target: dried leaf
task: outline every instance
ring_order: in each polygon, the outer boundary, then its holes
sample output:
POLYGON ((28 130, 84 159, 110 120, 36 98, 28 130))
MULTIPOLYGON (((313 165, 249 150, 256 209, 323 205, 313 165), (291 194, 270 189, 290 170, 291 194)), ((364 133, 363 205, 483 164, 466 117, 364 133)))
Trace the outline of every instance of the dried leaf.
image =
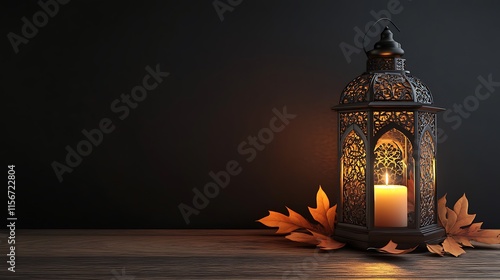
POLYGON ((456 242, 463 246, 470 247, 474 247, 470 241, 468 237, 464 236, 456 235, 452 236, 451 236, 456 242))
POLYGON ((317 245, 321 242, 314 236, 309 234, 298 232, 292 232, 292 233, 284 237, 286 238, 293 241, 310 244, 315 245, 317 245))
POLYGON ((462 249, 461 245, 456 242, 455 239, 448 237, 443 241, 442 245, 444 250, 444 251, 451 254, 456 257, 460 256, 462 254, 467 253, 462 249))
POLYGON ((301 228, 308 229, 314 229, 315 227, 301 215, 287 207, 286 207, 289 213, 290 221, 301 228))
POLYGON ((269 215, 257 221, 269 227, 278 227, 277 233, 281 234, 285 233, 289 233, 293 231, 301 228, 308 229, 314 229, 314 227, 303 217, 299 214, 292 210, 286 207, 289 213, 289 216, 287 216, 278 212, 273 211, 269 211, 269 215))
POLYGON ((446 228, 447 222, 447 218, 446 216, 447 212, 446 201, 447 203, 446 197, 446 193, 443 197, 438 200, 438 222, 441 227, 446 228))
POLYGON ((306 220, 303 216, 288 208, 289 216, 273 211, 269 211, 269 215, 257 221, 267 226, 272 227, 278 227, 278 231, 275 233, 290 233, 286 238, 293 241, 316 245, 323 250, 331 250, 338 249, 344 246, 345 244, 337 241, 330 237, 333 234, 336 215, 336 205, 330 207, 330 203, 326 194, 320 186, 316 197, 316 208, 308 207, 311 214, 316 221, 319 222, 319 225, 312 224, 306 220), (300 229, 307 229, 311 234, 294 231, 300 229))
POLYGON ((453 211, 457 214, 457 219, 453 227, 451 228, 450 233, 455 233, 457 232, 463 227, 471 225, 476 216, 475 214, 468 214, 468 201, 465 195, 465 194, 455 203, 453 211))
MULTIPOLYGON (((481 243, 492 244, 500 244, 500 229, 481 229, 482 222, 478 222, 480 223, 475 223, 468 227, 461 229, 457 233, 453 235, 454 238, 458 236, 459 237, 467 238, 470 240, 476 241, 481 243)), ((472 248, 472 243, 471 246, 472 248)))
POLYGON ((414 248, 404 249, 397 249, 397 245, 399 244, 393 242, 391 239, 384 247, 380 248, 375 248, 371 247, 366 250, 375 250, 382 253, 395 254, 405 254, 414 251, 418 246, 412 247, 414 248))
POLYGON ((429 252, 440 255, 440 256, 444 256, 445 252, 442 246, 438 244, 431 245, 427 244, 426 243, 427 248, 429 251, 429 252))
POLYGON ((284 237, 293 241, 309 244, 316 245, 322 250, 333 250, 341 248, 345 246, 345 244, 337 241, 328 236, 317 233, 313 231, 309 231, 312 233, 308 234, 299 232, 294 232, 284 237))
POLYGON ((329 222, 329 225, 331 229, 331 234, 333 234, 334 230, 334 226, 336 218, 336 213, 337 205, 335 205, 328 209, 327 213, 327 217, 329 222))
POLYGON ((452 210, 451 209, 446 207, 447 212, 447 216, 448 220, 445 229, 447 233, 451 233, 451 231, 455 224, 458 218, 456 213, 452 210))
POLYGON ((328 236, 324 235, 311 231, 309 231, 313 234, 314 238, 319 241, 319 244, 317 244, 318 247, 323 250, 335 250, 341 248, 345 246, 345 243, 343 243, 339 242, 328 236))
POLYGON ((313 218, 318 222, 319 222, 323 230, 320 229, 318 230, 327 235, 333 234, 334 228, 336 205, 330 208, 329 200, 326 194, 320 186, 316 197, 317 208, 308 207, 309 210, 313 218))
MULTIPOLYGON (((444 251, 457 257, 466 252, 462 248, 462 246, 473 247, 471 241, 475 241, 488 244, 500 244, 500 229, 488 230, 481 229, 482 223, 472 223, 476 216, 477 215, 468 213, 468 200, 465 194, 454 204, 453 210, 447 207, 446 206, 446 195, 438 200, 438 223, 445 228, 447 238, 443 241, 442 246, 444 251)), ((434 253, 431 249, 435 249, 438 247, 429 247, 430 245, 427 246, 428 250, 434 253)))

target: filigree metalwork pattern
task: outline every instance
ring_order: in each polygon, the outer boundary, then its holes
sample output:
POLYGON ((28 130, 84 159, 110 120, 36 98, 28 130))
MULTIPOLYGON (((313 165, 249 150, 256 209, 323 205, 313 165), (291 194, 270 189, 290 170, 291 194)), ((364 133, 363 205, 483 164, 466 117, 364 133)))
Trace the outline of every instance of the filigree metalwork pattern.
POLYGON ((375 57, 373 58, 369 58, 367 61, 367 70, 369 71, 390 70, 404 70, 405 64, 405 59, 401 58, 395 58, 391 57, 387 58, 379 57, 375 57))
POLYGON ((407 185, 408 176, 407 169, 413 167, 412 158, 413 150, 411 142, 405 135, 398 130, 393 128, 380 137, 375 147, 374 152, 375 159, 374 166, 375 184, 386 184, 385 174, 389 175, 389 181, 393 184, 400 184, 407 185))
POLYGON ((420 222, 420 226, 425 226, 433 224, 435 220, 435 174, 434 170, 435 152, 435 148, 433 139, 429 131, 425 131, 420 142, 420 211, 421 215, 420 222))
POLYGON ((419 135, 422 135, 422 132, 426 129, 424 128, 429 127, 430 130, 434 136, 435 138, 436 134, 436 115, 435 113, 425 112, 419 112, 418 115, 419 124, 418 125, 418 131, 419 135))
POLYGON ((401 58, 396 58, 396 69, 394 70, 404 70, 406 66, 406 60, 401 58))
POLYGON ((390 143, 386 142, 376 147, 374 151, 375 157, 375 164, 374 168, 375 178, 375 184, 385 184, 385 175, 386 173, 391 177, 390 181, 394 183, 395 177, 403 176, 403 154, 395 142, 390 143))
POLYGON ((349 83, 343 91, 340 101, 341 104, 346 104, 350 103, 363 102, 367 101, 367 94, 373 75, 362 75, 357 77, 349 83))
POLYGON ((356 124, 364 133, 366 137, 367 133, 367 119, 368 117, 367 112, 359 111, 355 112, 340 113, 340 135, 341 135, 345 132, 349 125, 354 124, 356 124))
POLYGON ((374 78, 373 88, 374 100, 383 100, 398 101, 402 100, 411 101, 413 100, 413 90, 409 81, 402 75, 398 73, 390 74, 384 73, 382 74, 377 74, 374 78))
POLYGON ((395 123, 408 131, 412 134, 414 134, 414 112, 408 111, 373 111, 373 120, 374 124, 373 135, 374 135, 382 128, 390 123, 395 123))
POLYGON ((428 87, 417 78, 408 74, 406 76, 415 90, 415 101, 418 102, 426 104, 431 104, 433 103, 433 99, 430 91, 428 87))
POLYGON ((346 223, 363 226, 366 226, 366 148, 363 139, 352 129, 346 137, 342 146, 342 180, 343 186, 342 190, 343 202, 343 221, 346 223))

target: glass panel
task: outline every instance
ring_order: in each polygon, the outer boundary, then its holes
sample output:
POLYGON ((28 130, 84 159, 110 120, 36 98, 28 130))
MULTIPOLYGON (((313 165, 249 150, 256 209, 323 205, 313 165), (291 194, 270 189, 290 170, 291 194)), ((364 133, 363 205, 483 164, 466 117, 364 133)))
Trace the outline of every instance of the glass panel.
POLYGON ((413 148, 411 142, 403 133, 396 129, 391 129, 380 137, 377 142, 374 151, 375 160, 374 163, 374 185, 401 185, 407 187, 407 199, 406 203, 407 219, 407 226, 411 226, 415 225, 415 161, 413 157, 413 148))

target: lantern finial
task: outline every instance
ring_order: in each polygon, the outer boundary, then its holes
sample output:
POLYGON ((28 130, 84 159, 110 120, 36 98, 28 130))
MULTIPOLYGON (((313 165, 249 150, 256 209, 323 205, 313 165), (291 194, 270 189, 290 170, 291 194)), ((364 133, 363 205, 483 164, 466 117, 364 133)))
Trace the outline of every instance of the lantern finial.
POLYGON ((404 50, 401 48, 401 44, 397 42, 393 39, 393 34, 390 30, 387 25, 381 34, 381 38, 374 46, 373 50, 367 52, 368 57, 400 57, 404 54, 404 50))

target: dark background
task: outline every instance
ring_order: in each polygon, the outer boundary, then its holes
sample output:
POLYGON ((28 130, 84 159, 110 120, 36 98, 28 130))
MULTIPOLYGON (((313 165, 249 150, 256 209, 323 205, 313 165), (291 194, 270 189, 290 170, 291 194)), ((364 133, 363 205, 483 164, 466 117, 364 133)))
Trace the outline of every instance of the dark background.
MULTIPOLYGON (((339 47, 342 41, 354 46, 355 26, 363 30, 374 18, 369 11, 387 10, 387 1, 253 1, 245 0, 220 20, 211 1, 73 1, 61 6, 58 14, 15 54, 7 38, 9 32, 20 34, 24 16, 30 19, 40 8, 35 1, 2 1, 1 15, 2 41, 0 89, 2 96, 2 164, 16 164, 18 228, 242 228, 263 227, 253 221, 267 215, 267 209, 283 212, 285 205, 306 215, 308 205, 314 206, 316 189, 321 184, 330 197, 336 197, 338 184, 336 114, 329 108, 338 102, 341 91, 349 81, 364 71, 366 58, 362 53, 351 55, 352 63, 347 62, 339 47), (193 188, 201 189, 210 179, 208 172, 222 170, 230 159, 241 163, 242 173, 231 178, 230 184, 186 225, 178 209, 180 203, 192 204, 193 188), (85 138, 80 131, 97 128, 100 120, 107 117, 117 126, 72 173, 65 173, 60 184, 51 166, 52 161, 64 162, 66 144, 72 147, 85 138), (141 83, 147 65, 156 66, 171 73, 123 122, 110 109, 111 102, 141 83), (236 150, 240 143, 269 125, 273 107, 281 110, 284 106, 297 117, 249 163, 236 150)), ((480 75, 500 82, 500 32, 499 3, 494 1, 401 1, 402 12, 391 16, 402 32, 393 32, 406 52, 407 68, 431 88, 436 105, 451 108, 474 94, 480 75)), ((499 209, 500 186, 496 178, 500 164, 498 110, 500 99, 496 91, 454 129, 456 123, 440 119, 439 124, 445 134, 438 148, 438 196, 448 193, 449 207, 465 192, 469 198, 471 212, 489 228, 500 228, 499 209)))

